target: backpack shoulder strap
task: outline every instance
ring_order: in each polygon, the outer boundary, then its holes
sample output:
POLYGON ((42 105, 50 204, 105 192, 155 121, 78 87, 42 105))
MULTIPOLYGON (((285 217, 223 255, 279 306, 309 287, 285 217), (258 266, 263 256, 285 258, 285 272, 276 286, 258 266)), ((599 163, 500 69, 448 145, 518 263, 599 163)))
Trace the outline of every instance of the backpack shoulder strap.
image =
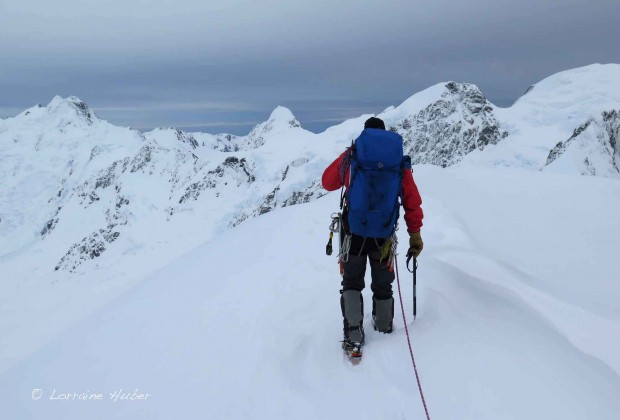
MULTIPOLYGON (((356 151, 354 142, 352 139, 351 145, 345 152, 339 168, 340 172, 340 180, 342 185, 341 189, 340 206, 341 211, 345 204, 345 188, 346 172, 350 170, 351 164, 351 160, 354 156, 356 151)), ((349 182, 351 182, 351 178, 349 178, 349 182)))

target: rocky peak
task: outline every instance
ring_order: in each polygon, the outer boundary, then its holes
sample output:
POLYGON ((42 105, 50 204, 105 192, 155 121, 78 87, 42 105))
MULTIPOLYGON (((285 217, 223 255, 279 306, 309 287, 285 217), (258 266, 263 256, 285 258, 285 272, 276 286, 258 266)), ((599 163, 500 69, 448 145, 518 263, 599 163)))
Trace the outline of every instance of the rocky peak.
POLYGON ((92 124, 97 118, 94 112, 87 104, 74 95, 67 98, 63 98, 59 96, 55 96, 46 107, 49 113, 56 116, 70 116, 75 115, 89 124, 92 124))
MULTIPOLYGON (((460 104, 466 107, 471 114, 475 115, 487 112, 492 112, 493 108, 477 85, 470 84, 450 82, 445 85, 447 92, 453 96, 452 101, 460 104)), ((447 98, 448 95, 444 94, 441 98, 447 98)))
POLYGON ((490 144, 496 144, 508 135, 507 131, 501 129, 498 121, 493 114, 493 108, 477 85, 452 82, 447 82, 440 91, 434 88, 433 92, 440 93, 438 98, 431 100, 431 102, 392 124, 390 129, 402 135, 406 152, 411 155, 413 164, 428 163, 445 167, 459 162, 466 155, 475 150, 482 150, 490 144))

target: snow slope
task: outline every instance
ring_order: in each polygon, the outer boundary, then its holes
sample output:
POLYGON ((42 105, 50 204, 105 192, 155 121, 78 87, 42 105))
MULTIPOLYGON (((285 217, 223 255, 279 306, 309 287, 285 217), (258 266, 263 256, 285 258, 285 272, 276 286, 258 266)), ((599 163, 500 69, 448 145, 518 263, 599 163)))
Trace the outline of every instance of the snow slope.
MULTIPOLYGON (((307 204, 276 210, 222 234, 163 269, 87 317, 0 376, 2 414, 11 419, 78 419, 257 418, 332 419, 423 418, 399 311, 392 335, 375 334, 370 325, 370 305, 366 306, 367 351, 360 366, 351 366, 339 349, 341 322, 338 300, 339 280, 336 261, 323 255, 330 213, 338 206, 336 193, 307 204), (50 401, 53 393, 103 393, 103 401, 50 401), (110 401, 108 394, 120 390, 151 394, 143 401, 110 401), (32 401, 32 389, 42 389, 42 399, 32 401)), ((620 411, 620 358, 615 350, 618 346, 620 288, 615 280, 614 246, 620 233, 616 210, 620 204, 620 185, 614 180, 495 169, 486 170, 442 169, 425 165, 414 170, 425 201, 424 249, 418 275, 418 318, 411 324, 414 350, 432 419, 615 419, 620 411)), ((411 278, 402 265, 400 271, 406 314, 411 315, 411 278)))

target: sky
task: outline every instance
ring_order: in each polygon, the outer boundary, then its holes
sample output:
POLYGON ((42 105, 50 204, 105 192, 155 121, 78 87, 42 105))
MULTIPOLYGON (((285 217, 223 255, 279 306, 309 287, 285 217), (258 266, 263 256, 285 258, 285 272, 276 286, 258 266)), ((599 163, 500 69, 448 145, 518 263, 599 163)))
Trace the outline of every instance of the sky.
POLYGON ((10 117, 38 103, 46 104, 56 95, 81 97, 100 117, 116 124, 142 129, 172 126, 190 131, 225 132, 241 135, 248 133, 253 125, 265 120, 278 104, 290 108, 306 129, 319 132, 346 119, 381 111, 436 83, 452 80, 477 84, 494 105, 510 106, 529 86, 557 72, 594 63, 620 63, 617 26, 620 15, 620 0, 424 0, 393 1, 341 0, 284 1, 268 0, 57 0, 0 0, 0 117, 10 117))

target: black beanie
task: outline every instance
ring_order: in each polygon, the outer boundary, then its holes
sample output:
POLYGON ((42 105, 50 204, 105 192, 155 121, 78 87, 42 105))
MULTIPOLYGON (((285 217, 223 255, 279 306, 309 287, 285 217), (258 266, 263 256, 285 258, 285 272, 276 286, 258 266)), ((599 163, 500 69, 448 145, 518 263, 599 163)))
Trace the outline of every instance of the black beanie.
POLYGON ((365 121, 364 128, 370 128, 381 129, 385 130, 385 126, 384 121, 380 119, 375 117, 372 117, 365 121))

